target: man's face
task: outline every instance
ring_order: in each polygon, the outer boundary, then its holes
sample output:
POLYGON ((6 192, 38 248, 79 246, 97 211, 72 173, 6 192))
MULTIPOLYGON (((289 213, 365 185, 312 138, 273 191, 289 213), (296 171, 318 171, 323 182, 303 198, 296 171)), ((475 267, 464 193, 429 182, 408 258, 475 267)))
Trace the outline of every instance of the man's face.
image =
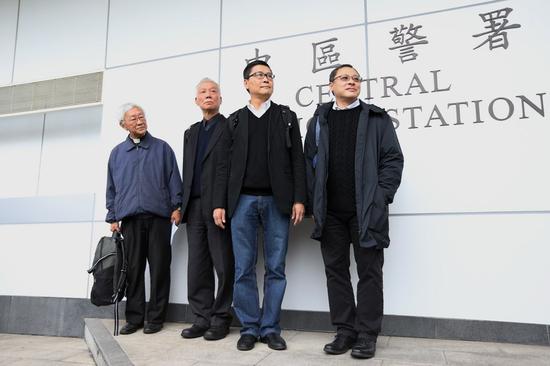
POLYGON ((357 99, 360 93, 361 89, 361 84, 360 77, 357 71, 350 67, 343 67, 337 71, 337 73, 333 81, 329 85, 332 92, 337 99, 345 99, 350 100, 357 99), (359 78, 359 80, 354 80, 354 78, 359 78))
POLYGON ((197 89, 197 94, 195 100, 198 107, 204 112, 215 112, 219 111, 222 100, 219 89, 216 84, 212 82, 207 81, 200 84, 197 89))
POLYGON ((144 113, 140 108, 134 107, 125 113, 122 127, 127 130, 133 138, 140 138, 144 136, 147 130, 147 124, 144 113))
POLYGON ((260 97, 263 99, 269 99, 273 92, 273 79, 266 75, 272 75, 272 71, 269 67, 262 65, 256 65, 251 69, 249 74, 249 78, 244 80, 244 85, 246 89, 248 89, 250 95, 253 96, 260 97), (264 75, 259 75, 256 73, 261 73, 264 75))

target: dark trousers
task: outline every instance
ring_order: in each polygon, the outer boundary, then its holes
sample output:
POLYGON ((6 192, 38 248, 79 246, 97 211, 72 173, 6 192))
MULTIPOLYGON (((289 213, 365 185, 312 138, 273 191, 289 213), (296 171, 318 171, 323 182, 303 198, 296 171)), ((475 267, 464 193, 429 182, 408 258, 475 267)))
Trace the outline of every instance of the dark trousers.
POLYGON ((121 229, 123 234, 128 257, 127 289, 126 294, 127 299, 126 308, 126 321, 133 324, 143 324, 145 317, 145 291, 144 274, 147 260, 149 266, 150 279, 151 283, 149 303, 147 309, 147 322, 152 323, 164 323, 169 297, 170 285, 171 241, 171 223, 169 218, 164 218, 152 215, 136 215, 123 220, 121 229))
POLYGON ((337 333, 354 337, 359 336, 365 337, 375 340, 380 332, 383 313, 383 276, 382 269, 384 258, 382 249, 360 247, 358 241, 358 226, 356 214, 337 213, 329 211, 326 218, 321 239, 321 248, 326 272, 329 303, 332 324, 337 327, 337 333), (350 242, 353 246, 359 281, 357 287, 357 305, 356 305, 351 282, 349 269, 350 263, 350 242))
POLYGON ((196 317, 195 324, 205 327, 214 326, 229 326, 232 319, 230 312, 233 294, 234 264, 230 230, 228 225, 225 230, 216 226, 211 215, 206 217, 202 214, 200 197, 189 201, 187 226, 188 246, 188 298, 191 309, 196 317), (218 288, 215 296, 215 288, 214 269, 218 280, 218 288))

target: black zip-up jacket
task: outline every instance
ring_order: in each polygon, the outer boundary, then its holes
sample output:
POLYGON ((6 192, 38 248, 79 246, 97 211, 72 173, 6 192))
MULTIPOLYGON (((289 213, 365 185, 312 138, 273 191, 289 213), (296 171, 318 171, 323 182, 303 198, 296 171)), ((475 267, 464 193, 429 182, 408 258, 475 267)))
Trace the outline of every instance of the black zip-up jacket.
MULTIPOLYGON (((357 131, 355 154, 355 187, 356 207, 359 230, 359 243, 361 247, 373 247, 384 248, 389 246, 388 204, 392 202, 395 194, 400 184, 404 160, 400 146, 393 125, 389 116, 384 110, 374 105, 370 105, 360 101, 361 109, 357 131)), ((305 153, 308 191, 308 211, 313 213, 315 223, 315 227, 311 237, 320 241, 326 216, 327 198, 327 192, 326 185, 328 173, 329 145, 329 136, 327 116, 329 111, 333 107, 333 102, 320 105, 308 123, 305 145, 305 153)))
MULTIPOLYGON (((268 168, 271 186, 277 207, 283 214, 291 215, 293 203, 306 203, 306 187, 304 158, 300 130, 296 114, 288 109, 272 102, 268 126, 268 168), (282 113, 290 113, 290 118, 284 118, 282 113)), ((218 172, 228 169, 226 176, 227 196, 226 215, 232 217, 238 202, 243 183, 248 153, 248 127, 249 123, 248 108, 244 107, 231 114, 228 118, 228 127, 230 131, 231 141, 229 145, 229 156, 225 165, 218 165, 218 172)), ((224 208, 219 201, 217 207, 224 208)), ((217 183, 216 186, 224 186, 217 183)))

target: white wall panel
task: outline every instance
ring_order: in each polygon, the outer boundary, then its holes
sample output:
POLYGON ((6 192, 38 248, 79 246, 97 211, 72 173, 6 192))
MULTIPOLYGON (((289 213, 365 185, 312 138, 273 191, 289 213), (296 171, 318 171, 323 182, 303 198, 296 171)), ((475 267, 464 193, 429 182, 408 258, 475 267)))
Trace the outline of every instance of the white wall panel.
POLYGON ((170 303, 188 304, 187 285, 188 246, 187 239, 187 232, 185 224, 181 224, 177 229, 173 225, 172 249, 171 276, 170 303))
POLYGON ((86 298, 88 260, 91 236, 91 224, 82 224, 46 224, 24 225, 0 225, 0 251, 10 254, 0 256, 0 293, 4 295, 86 298))
POLYGON ((445 318, 472 319, 549 324, 550 294, 547 290, 550 268, 547 263, 550 256, 550 214, 501 215, 450 215, 393 217, 390 221, 392 243, 386 253, 385 268, 385 313, 391 314, 445 318))
POLYGON ((41 145, 44 114, 29 115, 13 117, 6 117, 0 118, 0 162, 0 171, 2 171, 2 179, 0 179, 0 198, 28 196, 36 195, 37 190, 41 151, 41 145))
POLYGON ((225 46, 286 36, 302 33, 322 30, 364 23, 364 0, 347 0, 339 1, 336 5, 333 1, 325 0, 320 1, 310 0, 304 1, 282 0, 276 2, 264 3, 251 0, 238 0, 223 2, 222 37, 222 45, 225 46))
POLYGON ((18 7, 19 1, 17 0, 4 0, 0 2, 0 53, 3 57, 0 57, 0 86, 7 85, 11 83, 16 37, 18 7))
POLYGON ((89 107, 47 113, 45 127, 39 190, 39 195, 52 195, 86 193, 92 193, 97 185, 99 175, 103 168, 97 158, 100 138, 101 122, 101 107, 89 107))
POLYGON ((219 47, 220 24, 220 0, 190 1, 165 0, 153 2, 145 0, 112 0, 110 4, 110 13, 108 47, 107 67, 144 61, 215 48, 219 47))
POLYGON ((54 0, 50 1, 32 0, 21 0, 14 83, 20 83, 88 73, 102 70, 104 66, 107 16, 107 0, 88 1, 84 0, 54 0))
POLYGON ((422 0, 418 1, 394 0, 390 2, 382 0, 367 0, 367 12, 368 22, 376 21, 430 12, 438 11, 485 2, 480 0, 422 0))

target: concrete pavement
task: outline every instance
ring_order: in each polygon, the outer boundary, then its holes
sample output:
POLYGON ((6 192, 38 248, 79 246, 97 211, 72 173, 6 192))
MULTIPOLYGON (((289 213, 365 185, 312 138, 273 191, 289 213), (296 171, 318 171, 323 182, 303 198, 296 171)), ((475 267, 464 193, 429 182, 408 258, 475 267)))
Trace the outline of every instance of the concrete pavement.
MULTIPOLYGON (((206 341, 201 338, 188 340, 181 338, 180 331, 189 324, 168 323, 161 332, 149 336, 140 331, 131 335, 119 336, 114 338, 133 364, 150 366, 173 365, 187 365, 202 366, 225 365, 295 366, 310 365, 320 366, 329 365, 374 365, 393 366, 416 365, 441 365, 550 366, 550 347, 497 343, 441 340, 395 337, 379 337, 376 358, 369 360, 360 360, 352 359, 349 353, 337 356, 327 355, 322 351, 323 346, 334 338, 332 333, 283 331, 282 335, 287 341, 288 351, 273 351, 264 344, 258 343, 252 351, 243 352, 236 349, 236 343, 239 337, 238 328, 233 328, 229 336, 221 341, 206 341)), ((111 320, 102 320, 105 327, 110 331, 113 324, 111 320)))
POLYGON ((51 365, 68 366, 72 366, 95 365, 93 358, 84 340, 80 338, 56 337, 7 334, 0 334, 0 365, 21 366, 42 365, 47 366, 51 365))

